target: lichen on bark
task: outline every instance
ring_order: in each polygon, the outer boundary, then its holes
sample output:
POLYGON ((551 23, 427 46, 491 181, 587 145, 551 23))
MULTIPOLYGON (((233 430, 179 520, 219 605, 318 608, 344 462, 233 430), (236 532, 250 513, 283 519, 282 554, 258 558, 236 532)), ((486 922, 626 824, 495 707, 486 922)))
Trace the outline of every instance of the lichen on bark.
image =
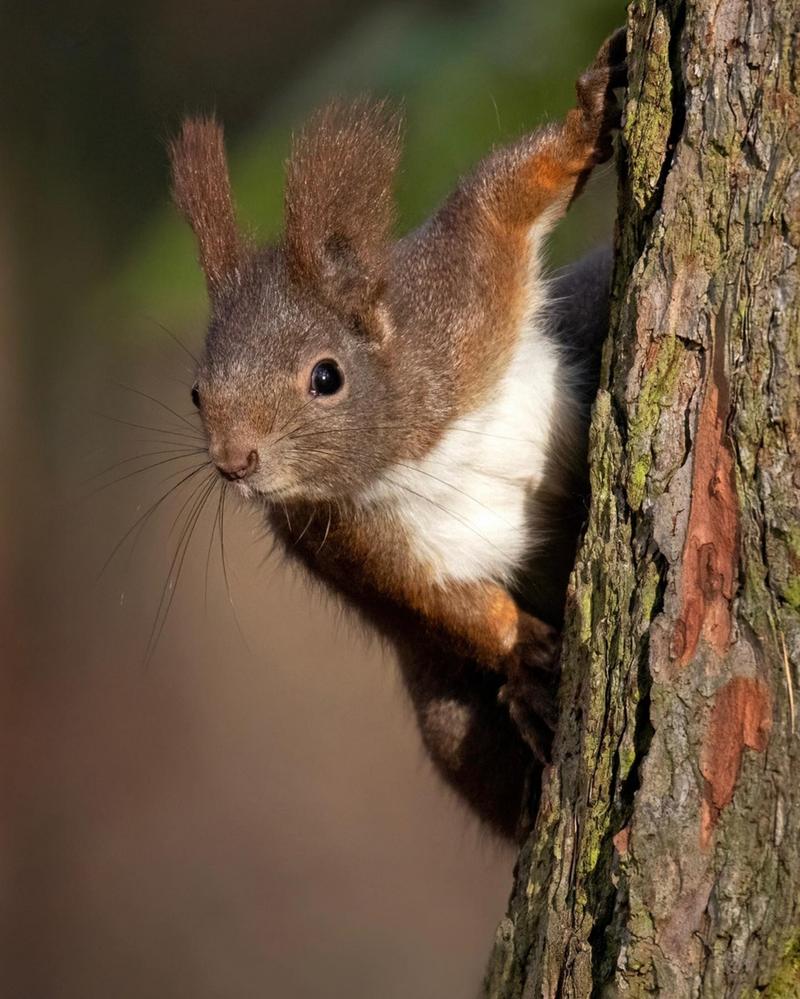
POLYGON ((800 920, 800 746, 796 693, 800 657, 800 108, 798 60, 800 13, 795 0, 635 0, 629 7, 629 89, 622 140, 617 257, 612 302, 612 325, 591 432, 592 507, 571 584, 563 663, 562 717, 534 831, 520 852, 510 909, 498 932, 484 988, 487 997, 579 997, 661 995, 677 998, 799 994, 797 951, 800 920))

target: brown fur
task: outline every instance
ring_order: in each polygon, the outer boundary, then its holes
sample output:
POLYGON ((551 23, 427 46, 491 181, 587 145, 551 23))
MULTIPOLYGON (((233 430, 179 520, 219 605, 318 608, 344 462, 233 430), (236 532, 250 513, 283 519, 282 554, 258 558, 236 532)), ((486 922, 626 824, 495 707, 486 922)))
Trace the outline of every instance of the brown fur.
POLYGON ((533 763, 529 749, 533 748, 539 761, 545 756, 554 719, 552 695, 554 690, 553 660, 558 641, 556 630, 523 611, 506 589, 493 584, 435 587, 423 571, 412 569, 405 537, 389 519, 357 519, 317 505, 290 508, 288 521, 280 508, 271 512, 272 530, 284 541, 287 554, 298 560, 318 579, 334 589, 375 630, 396 649, 425 744, 444 777, 498 833, 513 838, 518 828, 526 770, 519 762, 533 763), (466 719, 457 730, 445 724, 446 712, 459 704, 466 719), (518 725, 524 725, 530 746, 520 739, 518 725), (509 709, 517 727, 509 725, 509 709))
POLYGON ((177 206, 192 228, 198 241, 200 261, 211 296, 219 294, 227 282, 236 276, 246 253, 246 244, 237 227, 225 153, 222 127, 214 119, 202 117, 185 121, 179 134, 170 145, 173 182, 173 196, 177 206))
POLYGON ((401 129, 399 115, 392 113, 384 103, 374 104, 363 98, 350 106, 336 101, 318 112, 295 140, 287 167, 285 199, 285 241, 290 267, 298 278, 313 285, 332 308, 347 316, 364 317, 383 291, 389 259, 391 227, 394 220, 393 179, 401 153, 401 129))
MULTIPOLYGON (((252 250, 236 232, 219 128, 206 121, 188 123, 172 150, 175 198, 197 234, 214 309, 197 378, 211 454, 248 453, 253 441, 260 442, 259 490, 286 550, 395 645, 426 747, 444 776, 495 830, 511 837, 518 823, 527 766, 546 753, 553 716, 559 619, 585 498, 585 413, 565 388, 544 486, 530 500, 530 525, 551 534, 551 545, 513 592, 492 581, 440 585, 410 551, 408 538, 388 510, 356 502, 388 468, 426 455, 454 420, 475 408, 494 387, 515 346, 530 288, 528 233, 533 222, 562 213, 595 164, 609 157, 616 112, 610 90, 623 79, 624 37, 616 34, 578 84, 578 106, 565 119, 490 155, 423 227, 392 244, 392 181, 399 155, 399 123, 382 104, 335 104, 318 114, 294 143, 287 170, 285 235, 277 246, 252 250), (331 400, 308 399, 309 374, 320 358, 334 358, 346 374, 344 389, 331 400)), ((601 318, 603 295, 590 309, 601 318)))

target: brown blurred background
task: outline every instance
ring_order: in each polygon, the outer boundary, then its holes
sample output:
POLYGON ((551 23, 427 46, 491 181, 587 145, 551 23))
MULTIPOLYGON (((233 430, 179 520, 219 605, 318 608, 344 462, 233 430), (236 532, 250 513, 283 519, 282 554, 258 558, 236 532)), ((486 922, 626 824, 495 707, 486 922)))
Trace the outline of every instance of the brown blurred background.
MULTIPOLYGON (((0 845, 0 996, 15 999, 322 997, 441 999, 474 996, 510 883, 513 853, 490 840, 437 782, 422 752, 391 658, 273 557, 255 514, 231 507, 225 517, 226 587, 212 502, 199 520, 177 587, 168 582, 189 484, 174 492, 102 567, 124 534, 192 463, 191 456, 141 472, 177 444, 184 425, 141 391, 190 418, 191 360, 170 333, 195 350, 202 338, 205 298, 190 239, 169 207, 164 142, 185 110, 216 109, 226 123, 235 185, 243 217, 267 235, 280 225, 281 167, 291 126, 327 96, 367 89, 405 101, 409 149, 398 191, 404 226, 420 221, 463 171, 492 145, 568 108, 574 78, 624 11, 609 0, 368 3, 361 0, 96 2, 17 3, 2 4, 0 135, 0 441, 4 486, 0 494, 0 690, 3 734, 0 845), (153 657, 144 662, 165 582, 176 593, 153 657)), ((555 266, 609 233, 614 193, 609 176, 594 183, 553 242, 555 266)))

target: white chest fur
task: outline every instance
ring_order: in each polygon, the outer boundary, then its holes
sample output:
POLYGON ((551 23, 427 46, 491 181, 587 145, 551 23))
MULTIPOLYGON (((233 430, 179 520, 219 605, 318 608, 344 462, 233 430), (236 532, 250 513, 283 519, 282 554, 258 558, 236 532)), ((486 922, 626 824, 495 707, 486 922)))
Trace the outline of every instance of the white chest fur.
POLYGON ((371 493, 369 502, 377 502, 401 523, 408 538, 412 557, 426 566, 438 582, 488 580, 506 582, 513 576, 537 542, 530 521, 530 498, 544 475, 548 444, 557 414, 556 403, 559 380, 559 361, 555 346, 531 323, 522 332, 505 373, 489 401, 448 428, 443 438, 425 458, 393 466, 371 493))

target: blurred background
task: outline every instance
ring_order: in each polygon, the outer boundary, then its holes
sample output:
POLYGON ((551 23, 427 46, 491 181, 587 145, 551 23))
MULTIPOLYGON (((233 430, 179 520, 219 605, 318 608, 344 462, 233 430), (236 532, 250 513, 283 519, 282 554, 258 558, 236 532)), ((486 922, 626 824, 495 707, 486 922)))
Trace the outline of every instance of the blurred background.
MULTIPOLYGON (((1 996, 16 999, 135 997, 368 997, 442 999, 474 996, 511 881, 513 851, 489 839, 438 783, 423 755, 390 655, 363 636, 271 554, 261 523, 246 509, 225 510, 223 572, 216 498, 206 506, 190 539, 181 529, 192 509, 188 482, 147 512, 194 465, 183 417, 191 420, 192 353, 202 341, 206 299, 190 236, 169 205, 164 144, 184 112, 215 109, 226 124, 234 185, 243 219, 266 239, 280 228, 282 168, 291 129, 328 96, 368 90, 404 101, 409 143, 397 193, 404 228, 422 220, 470 165, 493 145, 569 108, 574 77, 625 13, 621 1, 490 0, 389 3, 362 0, 85 2, 14 3, 2 5, 0 135, 0 437, 5 483, 0 493, 0 700, 2 712, 0 815, 1 996)), ((611 233, 614 186, 608 173, 595 180, 552 241, 555 267, 611 233)))

